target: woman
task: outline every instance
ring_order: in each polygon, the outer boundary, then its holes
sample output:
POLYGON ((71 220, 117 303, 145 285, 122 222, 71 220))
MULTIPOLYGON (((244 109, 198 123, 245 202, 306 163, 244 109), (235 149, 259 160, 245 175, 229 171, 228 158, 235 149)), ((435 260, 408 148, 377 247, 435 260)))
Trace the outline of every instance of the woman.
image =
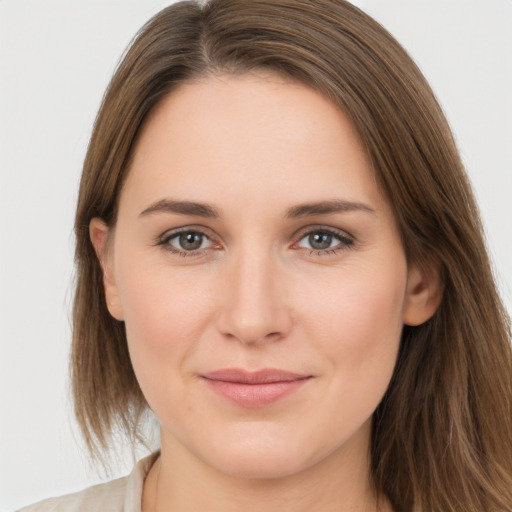
POLYGON ((92 453, 103 453, 118 424, 137 440, 141 416, 150 407, 160 422, 161 451, 138 464, 131 477, 33 507, 27 510, 233 510, 503 511, 512 509, 511 360, 509 323, 494 286, 475 203, 446 121, 422 75, 394 39, 362 12, 344 1, 213 1, 201 7, 192 1, 176 4, 158 14, 139 34, 115 74, 98 115, 84 167, 76 219, 78 277, 74 311, 73 380, 76 413, 92 453))

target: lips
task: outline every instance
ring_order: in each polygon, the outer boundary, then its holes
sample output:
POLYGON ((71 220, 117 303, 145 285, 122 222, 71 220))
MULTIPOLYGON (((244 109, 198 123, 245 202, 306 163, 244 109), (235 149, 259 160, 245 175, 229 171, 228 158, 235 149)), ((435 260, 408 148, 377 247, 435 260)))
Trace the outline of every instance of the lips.
POLYGON ((260 407, 271 404, 297 391, 312 378, 312 376, 294 373, 282 370, 269 368, 253 372, 242 369, 229 368, 209 372, 201 375, 207 386, 217 394, 242 407, 260 407))

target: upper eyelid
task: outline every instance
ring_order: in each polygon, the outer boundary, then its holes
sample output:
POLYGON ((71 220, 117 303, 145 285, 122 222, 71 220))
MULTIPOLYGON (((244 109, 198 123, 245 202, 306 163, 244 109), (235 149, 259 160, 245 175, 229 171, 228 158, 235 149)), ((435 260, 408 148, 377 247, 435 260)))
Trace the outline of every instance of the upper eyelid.
POLYGON ((203 226, 192 225, 190 226, 185 226, 177 228, 170 229, 165 231, 160 235, 157 238, 158 241, 163 241, 169 239, 182 233, 191 232, 195 232, 207 237, 208 239, 212 240, 216 237, 211 235, 213 234, 212 230, 203 226))
POLYGON ((324 225, 310 225, 305 227, 301 228, 295 232, 294 237, 300 239, 307 235, 311 233, 323 231, 341 238, 348 238, 355 241, 355 237, 347 231, 342 229, 324 225))
MULTIPOLYGON (((187 225, 167 230, 157 237, 156 242, 161 243, 185 232, 196 232, 206 237, 213 242, 222 244, 221 238, 213 231, 205 226, 197 225, 187 225)), ((350 239, 351 241, 355 241, 355 237, 347 231, 336 227, 318 224, 312 225, 304 226, 294 232, 292 236, 293 245, 309 234, 322 231, 326 232, 342 239, 350 239)))

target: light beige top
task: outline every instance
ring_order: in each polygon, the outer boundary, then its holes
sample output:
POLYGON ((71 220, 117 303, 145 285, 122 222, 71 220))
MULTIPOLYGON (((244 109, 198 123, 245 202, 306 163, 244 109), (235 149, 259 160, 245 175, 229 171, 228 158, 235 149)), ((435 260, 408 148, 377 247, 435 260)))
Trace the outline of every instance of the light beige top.
POLYGON ((96 485, 79 492, 55 498, 51 498, 24 508, 17 512, 141 512, 142 493, 144 480, 146 476, 159 454, 154 453, 138 462, 128 476, 102 484, 96 485))

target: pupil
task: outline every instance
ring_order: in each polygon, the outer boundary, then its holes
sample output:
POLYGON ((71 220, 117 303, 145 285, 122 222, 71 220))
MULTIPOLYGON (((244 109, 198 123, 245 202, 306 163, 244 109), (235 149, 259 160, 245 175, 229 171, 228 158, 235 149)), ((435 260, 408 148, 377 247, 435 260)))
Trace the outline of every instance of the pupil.
POLYGON ((196 250, 200 248, 202 243, 202 235, 197 233, 182 233, 179 238, 179 242, 182 248, 186 250, 196 250))
POLYGON ((332 235, 325 233, 314 233, 309 236, 309 240, 310 246, 314 249, 321 250, 326 249, 330 247, 332 242, 332 235))

